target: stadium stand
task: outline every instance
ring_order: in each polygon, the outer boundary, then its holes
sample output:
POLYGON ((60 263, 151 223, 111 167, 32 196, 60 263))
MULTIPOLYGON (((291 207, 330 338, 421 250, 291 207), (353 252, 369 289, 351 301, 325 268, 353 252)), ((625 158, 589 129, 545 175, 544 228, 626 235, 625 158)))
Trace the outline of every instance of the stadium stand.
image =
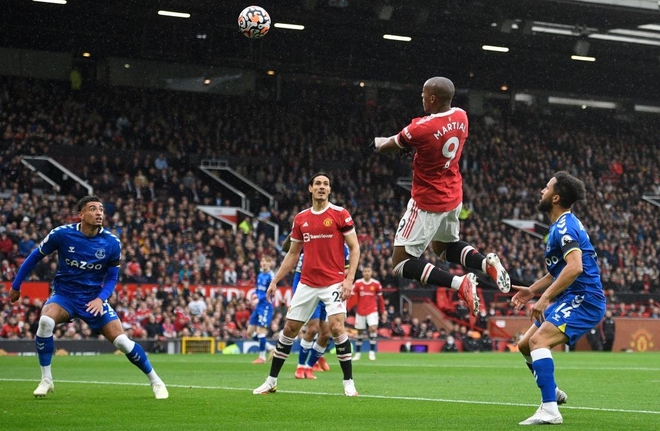
MULTIPOLYGON (((392 276, 389 255, 398 219, 409 197, 408 191, 396 185, 399 178, 410 174, 410 156, 384 157, 372 154, 366 146, 376 131, 398 131, 404 121, 418 115, 418 108, 357 102, 340 93, 330 94, 322 106, 312 96, 314 89, 303 87, 297 100, 267 101, 238 99, 228 96, 103 87, 73 92, 62 82, 0 77, 0 242, 1 282, 10 281, 25 255, 56 225, 76 221, 75 201, 87 192, 74 181, 63 181, 59 191, 21 163, 21 156, 47 155, 90 183, 107 204, 107 224, 122 240, 125 259, 121 273, 121 283, 158 284, 156 291, 119 289, 112 301, 132 337, 208 336, 227 339, 245 336, 235 314, 252 306, 241 298, 205 297, 206 312, 192 316, 187 304, 200 285, 253 285, 260 255, 269 254, 280 259, 279 243, 288 232, 293 215, 308 205, 307 180, 320 167, 334 175, 333 201, 346 206, 355 218, 362 249, 361 264, 370 264, 390 294, 390 304, 397 306, 398 292, 422 288, 392 276), (201 159, 223 159, 237 171, 274 196, 277 204, 254 218, 248 233, 232 230, 196 209, 197 205, 232 205, 232 198, 220 194, 198 168, 201 159), (264 218, 278 225, 281 238, 273 238, 264 218), (145 330, 153 314, 158 324, 145 330)), ((471 118, 471 133, 463 157, 462 171, 465 181, 465 206, 470 210, 462 226, 462 237, 482 250, 497 251, 516 284, 529 284, 543 271, 541 239, 500 222, 505 218, 544 221, 534 209, 544 183, 557 170, 568 170, 585 180, 590 200, 574 209, 591 229, 611 307, 622 313, 656 318, 660 294, 660 224, 657 207, 641 198, 645 194, 660 195, 660 125, 641 118, 613 119, 608 115, 577 111, 550 112, 519 104, 511 114, 488 108, 485 115, 471 118)), ((3 298, 0 327, 13 315, 23 322, 21 337, 33 338, 40 304, 28 300, 12 306, 3 298)), ((499 294, 486 281, 482 290, 486 309, 493 315, 512 315, 506 296, 499 294)), ((56 338, 88 338, 96 335, 77 321, 57 329, 56 338)), ((457 304, 450 292, 438 291, 437 305, 451 320, 457 304)), ((52 280, 56 263, 46 258, 33 273, 33 280, 52 280)), ((284 310, 278 310, 272 332, 279 330, 284 310)), ((386 337, 389 317, 378 332, 386 337)), ((462 272, 463 268, 443 264, 449 271, 462 272)), ((478 329, 473 319, 465 325, 478 329)))

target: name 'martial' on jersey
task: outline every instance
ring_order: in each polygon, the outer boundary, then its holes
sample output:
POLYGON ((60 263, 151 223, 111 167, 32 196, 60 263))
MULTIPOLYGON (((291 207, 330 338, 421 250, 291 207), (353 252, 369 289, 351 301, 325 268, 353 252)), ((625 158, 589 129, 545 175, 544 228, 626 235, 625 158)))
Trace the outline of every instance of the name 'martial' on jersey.
POLYGON ((437 130, 434 134, 435 139, 439 139, 446 134, 455 130, 460 131, 467 134, 467 124, 462 122, 452 122, 446 124, 442 126, 442 130, 437 130))
POLYGON ((463 196, 462 177, 460 171, 459 161, 469 132, 469 123, 466 111, 455 107, 447 111, 413 119, 395 138, 397 145, 402 148, 410 148, 416 150, 413 159, 413 177, 411 195, 421 210, 436 212, 446 212, 455 209, 462 202, 463 196))

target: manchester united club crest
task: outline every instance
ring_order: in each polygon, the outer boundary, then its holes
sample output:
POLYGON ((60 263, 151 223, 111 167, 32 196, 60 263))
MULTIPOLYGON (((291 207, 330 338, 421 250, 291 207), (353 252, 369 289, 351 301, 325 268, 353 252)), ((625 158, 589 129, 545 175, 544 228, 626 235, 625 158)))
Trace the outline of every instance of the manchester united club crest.
POLYGON ((331 218, 327 218, 323 221, 323 225, 326 227, 330 227, 331 226, 333 222, 331 218))
POLYGON ((653 334, 644 328, 640 328, 631 335, 630 346, 632 350, 640 352, 645 352, 653 349, 655 345, 653 341, 653 334))

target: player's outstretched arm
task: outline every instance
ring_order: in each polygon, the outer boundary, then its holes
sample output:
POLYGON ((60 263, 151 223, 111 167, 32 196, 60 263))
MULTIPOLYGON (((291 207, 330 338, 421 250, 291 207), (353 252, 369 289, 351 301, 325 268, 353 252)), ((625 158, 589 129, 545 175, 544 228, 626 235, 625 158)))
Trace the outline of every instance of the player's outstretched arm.
POLYGON ((511 301, 515 309, 518 310, 522 309, 523 306, 536 295, 529 289, 531 288, 524 286, 512 285, 511 287, 518 292, 514 296, 511 301))
POLYGON ((513 285, 512 288, 517 291, 517 292, 512 299, 512 303, 517 310, 519 310, 537 294, 535 293, 543 292, 551 285, 554 280, 551 274, 547 273, 545 276, 538 280, 529 287, 513 285))
POLYGON ((18 272, 11 285, 9 293, 10 301, 13 303, 17 301, 20 297, 20 287, 22 283, 32 271, 35 267, 45 256, 41 252, 39 248, 35 248, 24 261, 20 267, 18 272))
POLYGON ((400 150, 401 148, 397 145, 396 140, 396 135, 388 137, 375 137, 373 143, 374 148, 378 153, 385 154, 392 153, 400 150))

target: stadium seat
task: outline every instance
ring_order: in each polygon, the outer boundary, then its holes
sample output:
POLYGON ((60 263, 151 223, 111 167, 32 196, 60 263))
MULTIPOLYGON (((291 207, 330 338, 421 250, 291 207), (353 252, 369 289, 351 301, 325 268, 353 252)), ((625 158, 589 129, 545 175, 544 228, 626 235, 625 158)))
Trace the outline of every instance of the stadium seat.
POLYGON ((452 295, 451 289, 447 288, 437 288, 436 291, 436 304, 439 309, 444 312, 453 310, 453 306, 451 297, 452 295))
POLYGON ((378 331, 377 330, 379 336, 387 338, 391 338, 391 330, 387 328, 379 328, 378 331))

